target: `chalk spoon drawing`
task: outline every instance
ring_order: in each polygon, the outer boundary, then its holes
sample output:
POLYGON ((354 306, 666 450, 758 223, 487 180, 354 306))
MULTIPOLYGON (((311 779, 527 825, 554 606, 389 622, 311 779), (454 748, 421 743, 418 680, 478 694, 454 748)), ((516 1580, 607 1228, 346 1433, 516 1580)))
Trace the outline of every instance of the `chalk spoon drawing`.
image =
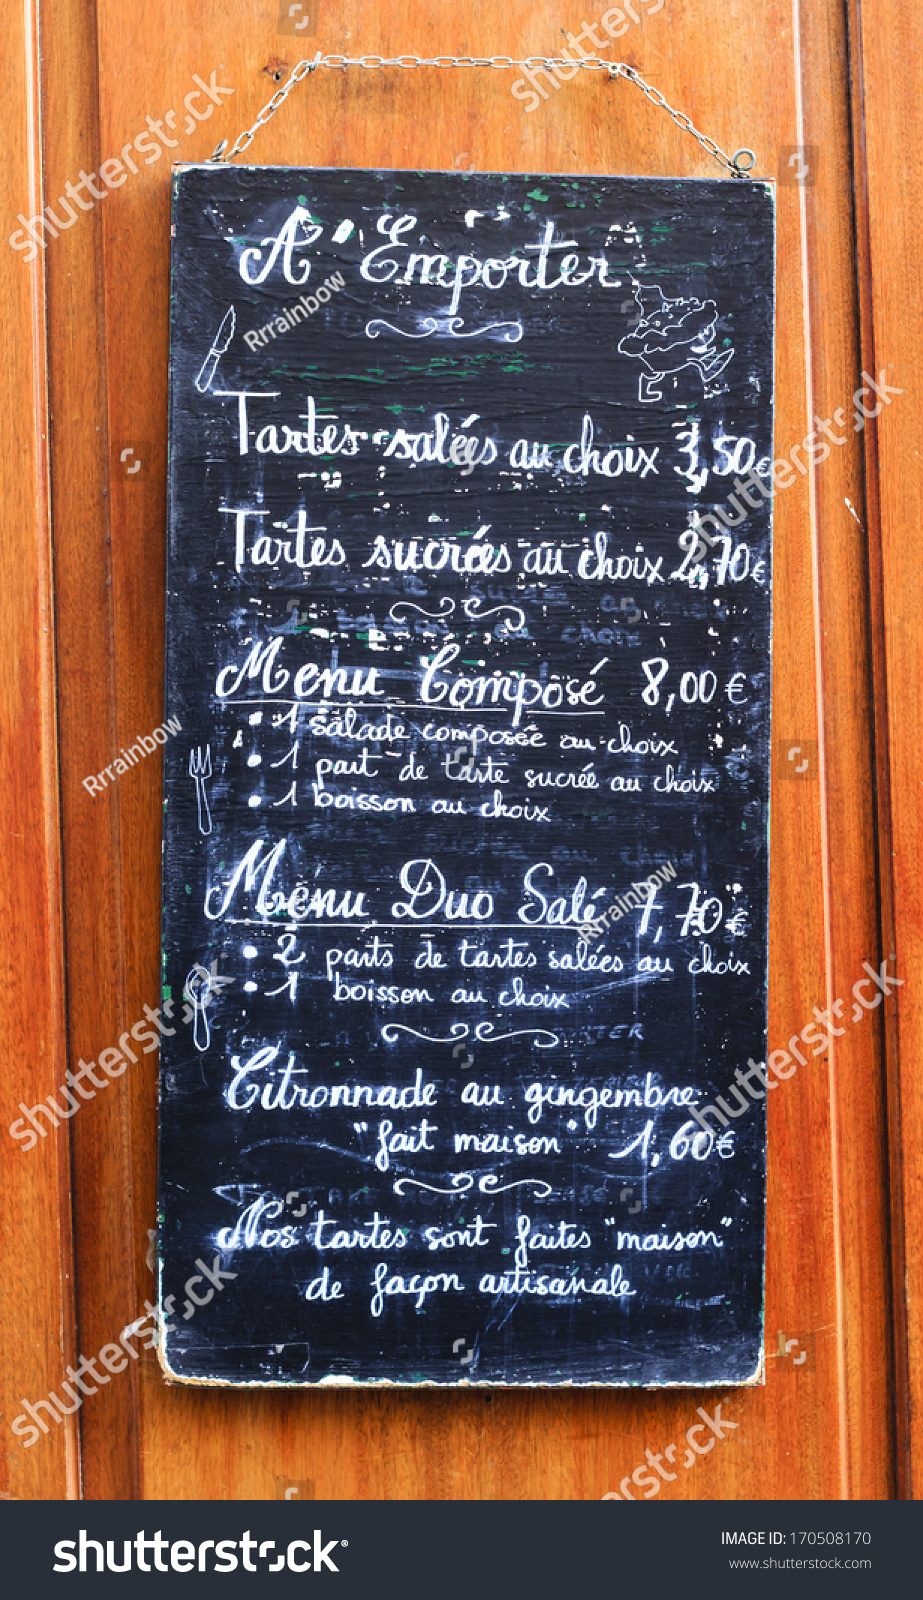
POLYGON ((215 995, 220 995, 221 986, 235 982, 233 977, 217 974, 217 957, 209 969, 198 962, 194 963, 187 976, 183 990, 183 998, 191 1005, 193 1014, 193 1041, 196 1049, 202 1054, 207 1050, 210 1044, 211 1030, 206 1010, 215 995))
POLYGON ((634 327, 619 343, 618 350, 622 354, 640 361, 645 370, 639 377, 639 402, 648 404, 663 398, 659 384, 664 377, 691 368, 699 373, 704 386, 714 384, 735 354, 732 345, 721 351, 716 350, 717 307, 713 300, 702 301, 694 297, 666 297, 659 285, 634 282, 634 298, 641 314, 634 327))

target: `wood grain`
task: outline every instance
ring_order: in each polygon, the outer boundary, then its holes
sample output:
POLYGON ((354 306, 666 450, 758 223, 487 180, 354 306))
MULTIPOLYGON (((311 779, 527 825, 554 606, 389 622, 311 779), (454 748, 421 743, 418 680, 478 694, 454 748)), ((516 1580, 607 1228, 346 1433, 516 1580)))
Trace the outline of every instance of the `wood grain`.
POLYGON ((895 1405, 899 1491, 907 1499, 923 1494, 923 1091, 917 1065, 923 1043, 923 1002, 919 982, 923 952, 923 895, 921 891, 921 670, 923 666, 923 583, 914 547, 923 501, 923 470, 915 438, 913 406, 919 380, 923 318, 918 287, 921 180, 915 166, 894 161, 895 146, 918 136, 923 122, 919 53, 909 49, 918 18, 907 0, 891 6, 854 0, 850 7, 853 73, 852 93, 857 199, 857 238, 862 310, 861 365, 875 377, 886 367, 889 382, 903 390, 866 429, 865 452, 878 783, 876 819, 880 843, 881 953, 906 982, 885 1017, 896 1386, 895 1405))
MULTIPOLYGON (((1 542, 0 624, 4 656, 0 685, 0 782, 4 799, 0 907, 5 933, 0 974, 0 1016, 5 1062, 0 1079, 0 1222, 3 1262, 0 1278, 0 1329, 3 1442, 0 1493, 15 1499, 74 1497, 78 1488, 77 1428, 74 1415, 56 1426, 42 1413, 49 1431, 31 1445, 9 1431, 26 1401, 36 1402, 58 1388, 65 1364, 74 1359, 68 1122, 48 1131, 30 1148, 11 1139, 7 1129, 20 1118, 19 1102, 31 1108, 62 1083, 66 1061, 55 687, 55 639, 47 446, 45 299, 42 265, 5 248, 0 266, 0 316, 9 396, 2 465, 3 536, 1 542)), ((37 6, 4 4, 2 22, 9 55, 5 83, 5 158, 0 169, 0 204, 11 229, 20 210, 29 219, 42 210, 37 6)))
MULTIPOLYGON (((852 985, 864 976, 863 961, 878 963, 880 941, 875 840, 873 743, 869 717, 870 635, 865 535, 851 509, 862 503, 862 435, 852 430, 852 395, 861 381, 857 357, 858 297, 855 277, 848 97, 842 15, 834 25, 835 7, 801 8, 796 143, 814 147, 815 182, 778 191, 800 210, 802 238, 802 304, 810 356, 802 438, 839 410, 849 420, 833 434, 847 440, 814 468, 811 480, 816 669, 821 751, 821 858, 827 962, 821 1008, 844 996, 848 1018, 853 1010, 852 985)), ((892 1373, 885 1086, 880 1013, 874 1010, 858 1025, 843 1020, 845 1035, 833 1040, 827 1081, 833 1190, 841 1466, 843 1498, 862 1498, 894 1493, 890 1417, 881 1378, 892 1373)))
MULTIPOLYGON (((104 261, 104 201, 99 201, 54 242, 46 263, 50 327, 61 332, 52 342, 49 385, 53 430, 56 591, 61 624, 58 663, 70 1065, 92 1061, 143 1013, 126 998, 131 958, 127 924, 138 899, 125 879, 124 857, 137 830, 132 823, 133 788, 115 786, 100 794, 88 792, 82 780, 106 767, 125 740, 124 703, 130 692, 131 674, 118 671, 114 545, 131 536, 128 520, 111 514, 107 285, 104 261)), ((74 1224, 80 1266, 75 1289, 80 1348, 91 1357, 142 1312, 135 1286, 133 1182, 129 1153, 129 1114, 138 1085, 120 1078, 83 1107, 72 1123, 74 1224)), ((100 159, 95 44, 83 5, 64 0, 46 34, 43 54, 45 119, 44 154, 46 191, 53 206, 68 180, 98 170, 100 159)), ((139 1491, 136 1436, 137 1376, 133 1365, 98 1393, 80 1414, 86 1492, 96 1498, 135 1498, 139 1491)), ((150 805, 156 805, 157 770, 136 775, 150 805)))
MULTIPOLYGON (((160 720, 170 175, 165 158, 134 175, 48 250, 55 535, 70 1030, 87 1060, 157 1001, 160 771, 155 759, 125 777, 109 797, 81 798, 80 779, 160 720), (113 445, 145 442, 150 468, 136 484, 114 474, 113 445)), ((888 1081, 877 1012, 771 1098, 766 1388, 729 1393, 724 1412, 740 1425, 725 1443, 663 1490, 664 1498, 880 1498, 895 1493, 889 1191, 896 1091, 904 1119, 902 1213, 919 1204, 919 1169, 909 1166, 908 1127, 921 1145, 907 1083, 888 1081), (778 1359, 778 1336, 810 1336, 814 1359, 800 1371, 778 1359)), ((81 1411, 85 1493, 92 1497, 272 1498, 278 1477, 313 1480, 317 1498, 599 1498, 653 1451, 679 1440, 711 1393, 233 1393, 167 1388, 150 1356, 131 1379, 123 1375, 81 1411)), ((770 1046, 782 1045, 822 1007, 848 992, 880 947, 871 668, 876 656, 869 590, 862 456, 871 428, 776 497, 774 739, 821 744, 821 780, 773 782, 770 1046)), ((671 0, 613 46, 726 149, 753 146, 761 175, 775 176, 787 145, 818 145, 816 183, 778 188, 777 457, 851 399, 863 362, 856 277, 845 6, 825 0, 761 0, 750 8, 705 0, 693 12, 671 0)), ((529 114, 511 95, 508 71, 320 72, 299 86, 247 155, 255 163, 713 175, 711 157, 630 86, 584 73, 529 114)), ((191 135, 174 128, 175 159, 201 160, 253 120, 273 89, 266 63, 299 59, 299 41, 277 34, 277 5, 150 0, 142 21, 115 0, 100 0, 95 13, 67 0, 46 21, 46 161, 52 198, 80 168, 116 153, 212 71, 236 93, 191 135)), ((150 1070, 139 1066, 74 1119, 74 1201, 82 1347, 91 1354, 135 1314, 154 1285, 143 1261, 155 1196, 155 1102, 150 1070)), ((896 431, 899 400, 878 423, 882 480, 893 492, 882 535, 894 780, 905 798, 895 830, 899 971, 913 971, 920 923, 913 848, 916 840, 914 581, 907 528, 919 493, 919 465, 896 431)), ((546 0, 460 1, 449 10, 407 1, 325 0, 308 51, 551 54, 587 14, 546 0)), ((889 94, 912 126, 910 8, 888 7, 902 45, 890 41, 880 1, 863 0, 862 58, 882 108, 867 124, 868 168, 885 184, 889 94), (890 82, 892 48, 904 65, 890 82)), ((909 260, 910 221, 874 276, 875 338, 880 361, 911 362, 900 316, 920 316, 892 263, 909 260)), ((889 190, 878 187, 869 222, 882 251, 889 190)), ((903 990, 901 1029, 923 1027, 923 1003, 903 990)), ((912 1350, 919 1385, 919 1290, 912 1350)))

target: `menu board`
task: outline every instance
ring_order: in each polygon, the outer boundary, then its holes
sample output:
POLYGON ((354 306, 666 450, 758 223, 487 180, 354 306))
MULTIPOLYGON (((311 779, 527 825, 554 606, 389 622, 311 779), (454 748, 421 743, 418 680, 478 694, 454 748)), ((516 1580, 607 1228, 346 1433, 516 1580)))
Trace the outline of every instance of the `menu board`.
POLYGON ((734 1384, 761 1376, 766 1100, 726 1087, 766 1055, 774 200, 769 186, 751 181, 231 167, 180 167, 174 174, 165 714, 180 728, 165 748, 159 1264, 164 1369, 174 1380, 249 1383, 734 1384))

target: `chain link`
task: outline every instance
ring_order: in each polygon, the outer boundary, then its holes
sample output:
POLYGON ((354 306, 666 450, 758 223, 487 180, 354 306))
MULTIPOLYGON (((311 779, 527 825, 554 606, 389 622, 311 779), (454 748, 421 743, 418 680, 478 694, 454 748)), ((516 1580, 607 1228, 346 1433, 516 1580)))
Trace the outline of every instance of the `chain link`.
POLYGON ((662 93, 644 80, 632 66, 591 56, 583 57, 578 62, 565 57, 529 57, 521 61, 504 55, 485 58, 445 56, 424 59, 410 53, 390 59, 375 55, 352 58, 341 55, 324 56, 319 51, 312 59, 301 60, 294 68, 287 84, 273 95, 249 129, 241 133, 229 151, 225 140, 221 142, 208 162, 225 164, 248 148, 257 132, 279 109, 295 85, 320 67, 343 71, 352 66, 374 71, 390 66, 412 71, 422 66, 440 69, 484 67, 502 71, 520 67, 528 70, 561 68, 572 71, 576 68, 607 72, 611 81, 622 77, 635 84, 654 105, 665 110, 680 129, 691 134, 716 160, 738 178, 744 177, 752 170, 756 159, 753 151, 743 147, 731 158, 711 139, 696 129, 689 118, 669 105, 662 93), (750 157, 750 161, 744 165, 743 157, 750 157))
POLYGON ((226 163, 248 148, 259 128, 271 119, 295 86, 299 82, 323 62, 319 51, 312 60, 303 60, 296 65, 287 84, 275 93, 267 104, 261 111, 250 128, 239 135, 231 149, 224 154, 226 142, 222 142, 209 160, 212 163, 226 163))
POLYGON ((661 92, 649 84, 629 65, 621 63, 609 63, 609 71, 611 80, 623 77, 634 83, 653 104, 666 110, 672 119, 682 130, 690 133, 710 154, 737 177, 745 177, 755 163, 754 152, 746 148, 737 151, 732 159, 711 139, 700 132, 686 115, 670 106, 661 92), (742 156, 751 156, 751 160, 745 167, 741 161, 742 156))

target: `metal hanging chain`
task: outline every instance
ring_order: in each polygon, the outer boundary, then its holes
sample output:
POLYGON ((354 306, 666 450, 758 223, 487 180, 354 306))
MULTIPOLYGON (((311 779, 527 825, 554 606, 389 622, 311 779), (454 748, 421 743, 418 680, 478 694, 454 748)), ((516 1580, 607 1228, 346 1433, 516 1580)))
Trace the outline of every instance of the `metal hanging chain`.
POLYGON ((693 136, 717 161, 731 171, 735 177, 746 177, 752 170, 756 161, 755 152, 745 147, 736 151, 733 157, 728 157, 714 141, 697 130, 689 118, 669 105, 662 93, 644 80, 634 68, 622 63, 612 63, 610 67, 610 77, 614 79, 622 76, 637 85, 645 96, 655 105, 666 110, 676 125, 693 136), (748 161, 744 162, 744 157, 749 157, 748 161))
POLYGON ((756 159, 754 152, 745 146, 730 157, 712 140, 695 128, 690 119, 670 106, 660 91, 650 85, 628 64, 611 62, 598 57, 584 57, 577 62, 568 58, 529 57, 523 61, 504 56, 485 58, 442 56, 432 58, 404 55, 391 59, 372 55, 355 58, 338 55, 323 56, 319 51, 313 59, 302 60, 294 68, 287 84, 275 93, 249 129, 240 134, 229 151, 226 139, 219 144, 209 163, 228 163, 248 148, 257 132, 278 110, 297 83, 320 67, 345 70, 350 67, 373 69, 396 67, 410 70, 422 67, 433 67, 441 69, 482 67, 503 70, 519 67, 530 69, 578 68, 606 72, 611 80, 623 77, 635 84, 654 105, 665 109, 678 127, 689 133, 722 165, 738 178, 746 177, 752 170, 756 159))

